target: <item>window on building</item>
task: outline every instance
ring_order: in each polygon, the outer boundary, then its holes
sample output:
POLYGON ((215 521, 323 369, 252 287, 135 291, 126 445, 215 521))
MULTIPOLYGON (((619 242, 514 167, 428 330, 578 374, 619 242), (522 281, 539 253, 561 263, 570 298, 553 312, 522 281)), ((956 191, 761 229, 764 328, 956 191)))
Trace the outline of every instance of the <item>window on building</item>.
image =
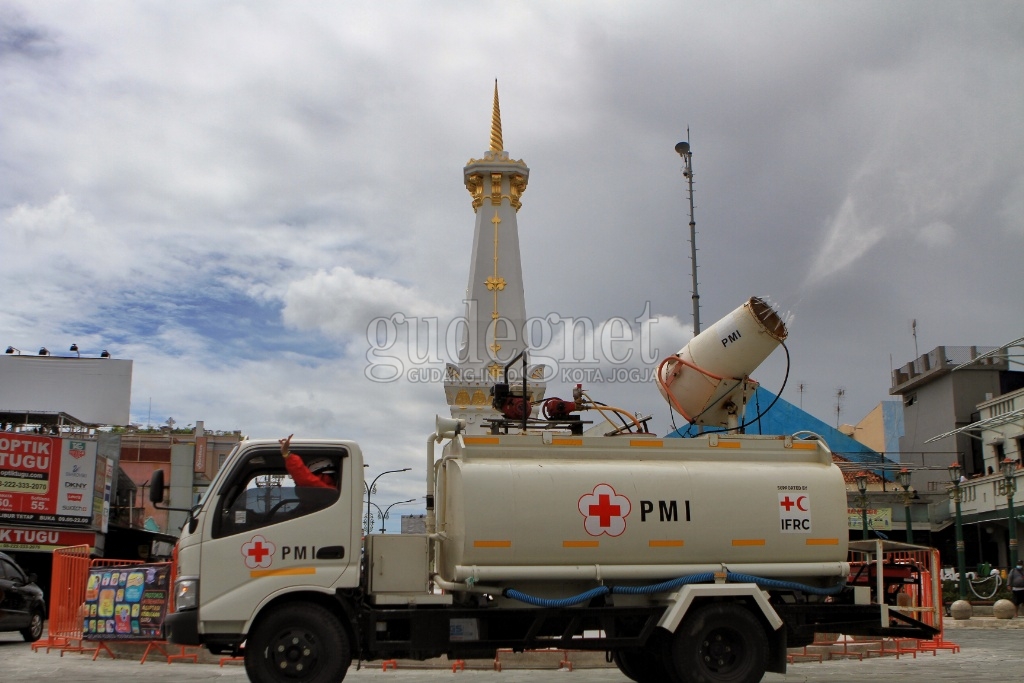
POLYGON ((1000 465, 1005 458, 1005 452, 1004 445, 1002 441, 992 444, 993 451, 995 458, 996 463, 1000 465))

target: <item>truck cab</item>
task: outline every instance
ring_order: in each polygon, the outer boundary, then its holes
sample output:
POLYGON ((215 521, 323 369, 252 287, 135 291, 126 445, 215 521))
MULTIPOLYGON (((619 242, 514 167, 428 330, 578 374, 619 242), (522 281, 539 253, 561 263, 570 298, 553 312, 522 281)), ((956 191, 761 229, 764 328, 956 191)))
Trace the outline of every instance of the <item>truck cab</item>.
MULTIPOLYGON (((305 440, 293 442, 291 449, 310 471, 332 471, 335 487, 298 486, 286 467, 279 443, 271 440, 243 441, 230 456, 186 521, 178 545, 178 573, 175 610, 166 621, 167 635, 173 642, 203 644, 213 651, 235 651, 241 644, 258 614, 286 593, 290 600, 307 593, 313 600, 325 600, 339 589, 358 586, 361 551, 361 503, 364 488, 362 452, 353 441, 305 440)), ((152 494, 162 498, 162 485, 156 482, 152 494)))

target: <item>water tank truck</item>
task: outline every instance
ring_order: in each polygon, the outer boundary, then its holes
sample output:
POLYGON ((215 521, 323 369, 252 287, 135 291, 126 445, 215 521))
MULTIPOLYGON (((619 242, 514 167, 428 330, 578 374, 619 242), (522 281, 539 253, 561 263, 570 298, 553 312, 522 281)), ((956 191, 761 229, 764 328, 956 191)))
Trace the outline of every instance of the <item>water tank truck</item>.
MULTIPOLYGON (((823 440, 741 434, 737 420, 753 382, 748 376, 786 336, 786 327, 766 303, 755 297, 700 335, 659 367, 658 386, 676 410, 709 430, 693 438, 659 438, 647 430, 647 419, 592 400, 580 386, 570 400, 546 400, 537 418, 527 392, 499 382, 493 393, 496 409, 515 404, 509 414, 492 420, 489 434, 469 435, 459 420, 438 418, 426 442, 427 531, 422 534, 362 534, 363 460, 359 444, 349 440, 293 440, 291 449, 308 463, 324 463, 336 472, 337 488, 303 489, 288 476, 277 440, 244 441, 235 448, 184 525, 178 544, 174 611, 166 620, 167 637, 175 644, 207 646, 213 653, 243 655, 249 679, 261 683, 337 683, 354 660, 494 658, 496 650, 556 648, 604 651, 634 681, 756 682, 768 671, 785 672, 787 647, 811 643, 815 632, 929 638, 935 629, 887 606, 880 589, 848 589, 846 493, 843 478, 823 440), (580 413, 588 409, 621 416, 622 426, 603 437, 582 434, 580 413)), ((153 500, 162 498, 163 482, 153 481, 153 500)))

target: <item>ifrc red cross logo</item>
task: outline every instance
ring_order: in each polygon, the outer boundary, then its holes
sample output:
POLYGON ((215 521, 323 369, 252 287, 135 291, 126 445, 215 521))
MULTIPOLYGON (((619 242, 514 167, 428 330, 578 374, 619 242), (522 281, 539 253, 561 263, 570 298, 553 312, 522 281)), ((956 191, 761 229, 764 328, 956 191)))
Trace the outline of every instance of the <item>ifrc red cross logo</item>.
POLYGON ((266 568, 271 566, 276 546, 261 535, 256 535, 248 542, 242 545, 241 550, 246 566, 251 569, 262 568, 266 568))
POLYGON ((582 495, 578 502, 578 509, 585 519, 584 526, 588 534, 592 536, 598 536, 605 534, 613 537, 621 535, 625 530, 626 524, 625 519, 631 511, 631 505, 629 499, 625 496, 617 494, 609 484, 597 484, 592 493, 582 495))
POLYGON ((794 507, 801 512, 807 512, 808 510, 806 504, 807 496, 803 495, 799 495, 795 499, 791 499, 789 495, 785 495, 784 497, 780 496, 780 506, 784 507, 786 512, 791 512, 794 507))
POLYGON ((812 532, 812 523, 810 507, 810 499, 808 495, 800 492, 780 492, 778 493, 780 521, 780 533, 799 533, 806 534, 812 532))

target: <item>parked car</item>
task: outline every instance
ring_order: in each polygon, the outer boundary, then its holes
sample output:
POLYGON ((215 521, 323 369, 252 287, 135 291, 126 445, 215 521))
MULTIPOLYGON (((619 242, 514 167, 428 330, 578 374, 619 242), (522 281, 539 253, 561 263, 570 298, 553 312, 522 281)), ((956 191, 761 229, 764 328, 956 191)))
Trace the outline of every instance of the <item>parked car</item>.
POLYGON ((0 631, 19 631, 25 640, 31 642, 39 640, 42 635, 46 611, 43 591, 35 583, 37 578, 35 574, 26 574, 9 555, 0 552, 0 631))

